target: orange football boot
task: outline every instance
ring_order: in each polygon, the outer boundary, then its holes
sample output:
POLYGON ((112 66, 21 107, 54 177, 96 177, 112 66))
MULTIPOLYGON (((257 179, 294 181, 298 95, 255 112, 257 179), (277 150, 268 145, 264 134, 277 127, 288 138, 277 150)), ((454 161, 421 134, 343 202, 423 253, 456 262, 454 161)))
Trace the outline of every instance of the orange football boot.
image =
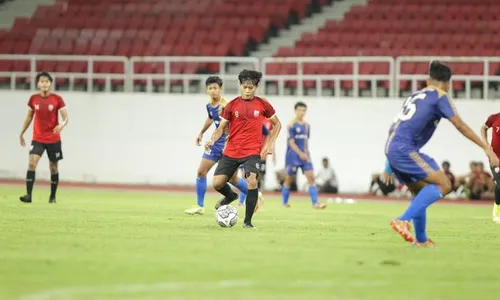
POLYGON ((406 221, 395 219, 390 222, 391 227, 399 234, 403 237, 403 239, 411 243, 415 242, 415 238, 411 232, 411 225, 409 221, 406 221))

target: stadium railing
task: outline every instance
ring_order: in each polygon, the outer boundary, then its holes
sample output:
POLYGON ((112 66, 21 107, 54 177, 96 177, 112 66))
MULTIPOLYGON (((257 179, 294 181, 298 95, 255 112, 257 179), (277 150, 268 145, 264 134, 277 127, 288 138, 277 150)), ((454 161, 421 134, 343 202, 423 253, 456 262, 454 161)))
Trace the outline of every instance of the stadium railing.
POLYGON ((5 61, 20 61, 29 62, 29 71, 16 71, 12 72, 0 71, 0 78, 8 78, 9 85, 11 90, 15 90, 17 79, 25 77, 31 91, 37 89, 34 83, 37 72, 48 71, 55 80, 59 78, 69 79, 69 90, 73 90, 75 83, 84 79, 89 91, 93 91, 94 80, 99 79, 105 81, 106 91, 111 91, 111 80, 125 80, 130 73, 129 67, 130 63, 128 57, 112 56, 85 56, 63 55, 0 55, 0 62, 5 61), (83 62, 87 63, 87 72, 83 73, 73 72, 54 72, 54 70, 43 70, 38 67, 38 63, 44 62, 83 62), (124 73, 102 73, 94 72, 94 62, 106 62, 119 63, 123 64, 124 73))
POLYGON ((425 81, 428 77, 426 68, 421 68, 420 74, 405 74, 403 64, 408 63, 421 63, 425 67, 433 60, 440 60, 452 65, 453 76, 451 82, 452 90, 462 90, 465 96, 459 98, 472 99, 492 99, 497 95, 490 95, 490 88, 496 90, 499 82, 500 84, 500 76, 495 74, 500 64, 500 57, 462 57, 440 56, 402 56, 395 59, 395 94, 400 96, 401 90, 400 82, 405 81, 410 81, 411 86, 410 90, 414 91, 422 87, 418 83, 425 81), (471 94, 473 89, 480 92, 473 97, 471 94))
POLYGON ((129 88, 136 80, 142 80, 146 82, 146 92, 153 92, 153 80, 160 80, 164 81, 166 91, 170 91, 170 86, 172 81, 182 81, 182 92, 188 93, 190 82, 194 80, 203 83, 209 74, 190 74, 180 73, 178 74, 170 72, 172 69, 172 63, 189 63, 218 64, 214 69, 218 69, 217 76, 222 78, 225 82, 236 81, 235 74, 227 71, 232 66, 238 64, 242 64, 252 69, 257 70, 261 69, 259 59, 254 57, 202 57, 180 56, 163 57, 153 56, 147 57, 130 57, 130 69, 132 72, 129 77, 129 88), (141 63, 158 63, 163 64, 164 72, 160 74, 156 73, 135 73, 136 66, 141 63))
MULTIPOLYGON (((269 82, 278 82, 278 95, 284 95, 285 82, 292 80, 297 81, 297 96, 304 96, 304 80, 312 80, 316 81, 316 96, 323 96, 323 81, 333 81, 334 93, 338 98, 341 94, 341 81, 352 81, 352 97, 360 97, 359 86, 360 81, 370 81, 371 95, 375 98, 378 82, 385 81, 389 82, 388 89, 388 96, 393 98, 394 86, 394 59, 391 57, 365 56, 357 56, 353 57, 288 57, 284 58, 274 57, 262 59, 262 71, 264 74, 264 83, 269 82), (306 74, 305 69, 305 64, 311 65, 314 64, 324 64, 337 65, 345 63, 351 64, 353 71, 349 74, 325 74, 327 73, 306 74), (360 63, 385 63, 389 65, 387 73, 373 74, 360 74, 360 63), (272 75, 267 72, 269 64, 287 64, 291 63, 296 64, 297 71, 296 74, 286 74, 272 75)), ((321 70, 321 68, 316 68, 316 70, 321 70)))
POLYGON ((382 88, 388 92, 382 97, 398 97, 409 91, 418 89, 426 77, 429 60, 437 59, 454 64, 453 88, 463 94, 461 98, 488 99, 494 98, 492 91, 497 91, 500 78, 494 71, 500 68, 500 57, 449 57, 405 56, 396 58, 368 56, 344 57, 293 57, 281 58, 275 57, 259 59, 254 57, 138 57, 98 56, 48 55, 5 55, 0 55, 0 65, 6 61, 24 62, 30 66, 22 71, 0 71, 0 88, 14 90, 19 89, 18 84, 22 82, 21 89, 35 90, 34 80, 37 72, 42 71, 41 62, 86 62, 86 73, 58 72, 57 66, 52 69, 42 69, 50 72, 55 79, 67 79, 66 90, 74 90, 77 85, 85 85, 84 90, 89 92, 100 91, 106 92, 115 91, 133 92, 135 83, 141 80, 145 85, 144 92, 153 92, 155 81, 161 81, 165 86, 164 91, 170 92, 172 83, 182 86, 182 93, 194 92, 188 88, 195 81, 201 83, 212 72, 196 73, 170 73, 173 63, 195 63, 216 65, 217 74, 229 83, 236 84, 236 75, 241 68, 246 67, 262 70, 264 74, 263 83, 268 84, 276 84, 277 95, 286 95, 287 83, 295 81, 295 95, 299 96, 303 95, 322 96, 326 81, 333 83, 327 86, 336 97, 345 96, 360 97, 360 82, 371 83, 363 85, 363 91, 369 90, 372 97, 376 97, 376 90, 382 88), (142 63, 154 63, 163 64, 162 72, 141 72, 135 70, 136 65, 142 63), (294 64, 293 71, 271 71, 271 64, 294 64), (104 63, 112 63, 119 66, 122 71, 103 69, 96 70, 95 65, 104 63), (326 66, 349 64, 349 72, 334 72, 326 66), (380 68, 372 68, 367 72, 365 68, 367 64, 389 64, 388 68, 383 67, 381 72, 377 73, 380 68), (314 81, 314 92, 305 93, 304 81, 314 81), (341 93, 344 81, 350 81, 350 93, 341 93), (404 63, 412 65, 412 73, 405 73, 404 63), (411 84, 402 89, 404 81, 411 84), (312 69, 314 64, 325 67, 312 69), (414 69, 418 63, 421 68, 414 69), (123 87, 116 90, 115 85, 123 87), (100 89, 94 89, 99 84, 100 89), (464 63, 465 69, 460 66, 464 63))

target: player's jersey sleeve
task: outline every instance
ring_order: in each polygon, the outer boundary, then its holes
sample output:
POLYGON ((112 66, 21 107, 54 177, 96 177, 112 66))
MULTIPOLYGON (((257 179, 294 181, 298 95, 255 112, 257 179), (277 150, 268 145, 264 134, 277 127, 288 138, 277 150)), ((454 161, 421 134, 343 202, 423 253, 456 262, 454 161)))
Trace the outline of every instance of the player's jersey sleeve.
POLYGON ((493 123, 497 117, 497 115, 490 115, 485 123, 485 125, 489 128, 491 128, 493 125, 493 123))
POLYGON ((447 119, 449 119, 457 115, 457 112, 454 104, 448 95, 443 95, 438 101, 437 105, 438 107, 439 112, 441 116, 447 119))
POLYGON ((222 111, 222 113, 221 118, 227 120, 229 122, 231 122, 232 118, 232 112, 233 102, 236 100, 233 100, 226 105, 222 111))
POLYGON ((58 96, 57 99, 57 103, 58 107, 57 108, 58 110, 62 109, 66 107, 66 105, 62 97, 58 96))
POLYGON ((264 124, 262 127, 262 133, 264 136, 268 136, 270 133, 270 132, 266 126, 264 124))
POLYGON ((28 102, 28 107, 29 107, 33 110, 35 109, 34 105, 35 97, 33 96, 31 96, 28 102))
POLYGON ((265 117, 269 119, 275 115, 275 111, 273 107, 267 100, 264 100, 262 101, 264 109, 264 113, 263 113, 265 117))

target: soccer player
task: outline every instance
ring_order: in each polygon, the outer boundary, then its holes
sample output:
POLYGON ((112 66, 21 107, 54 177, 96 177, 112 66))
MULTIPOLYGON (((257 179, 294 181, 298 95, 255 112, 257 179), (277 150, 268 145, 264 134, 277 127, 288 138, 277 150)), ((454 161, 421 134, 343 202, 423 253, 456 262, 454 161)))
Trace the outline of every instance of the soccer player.
MULTIPOLYGON (((256 210, 262 206, 264 200, 263 195, 261 191, 261 183, 263 180, 264 175, 265 177, 266 167, 266 160, 262 161, 261 160, 260 171, 260 175, 258 178, 258 190, 259 188, 258 197, 258 201, 257 205, 256 210)), ((266 119, 262 127, 262 138, 263 140, 262 145, 265 145, 267 141, 270 137, 270 131, 272 127, 266 125, 266 121, 267 121, 271 122, 267 119, 266 119)), ((244 206, 245 200, 245 198, 240 197, 239 200, 239 207, 240 207, 244 206)), ((240 165, 241 175, 243 177, 245 177, 245 170, 244 165, 240 165)), ((273 151, 273 158, 275 157, 275 153, 273 151)), ((274 146, 271 148, 274 149, 274 146)))
MULTIPOLYGON (((204 202, 207 186, 207 181, 206 177, 211 168, 217 163, 222 156, 222 152, 226 142, 227 135, 224 132, 217 141, 208 149, 204 152, 197 173, 196 186, 197 202, 197 206, 193 208, 185 210, 185 213, 190 214, 204 214, 204 202)), ((217 129, 221 121, 220 115, 227 103, 225 99, 221 97, 221 89, 223 85, 223 82, 221 78, 217 76, 212 76, 206 79, 206 91, 210 98, 209 103, 206 104, 206 108, 208 116, 196 140, 196 144, 200 146, 204 134, 213 123, 217 129)), ((232 176, 230 182, 240 190, 240 197, 241 201, 245 201, 246 195, 248 188, 245 180, 237 177, 237 171, 232 176)))
POLYGON ((292 181, 292 176, 296 174, 298 169, 300 168, 307 179, 309 186, 309 193, 312 203, 314 209, 325 209, 326 205, 318 202, 318 190, 315 184, 315 179, 313 167, 310 157, 308 142, 310 135, 310 126, 304 119, 307 109, 307 105, 302 102, 298 102, 294 105, 296 117, 288 126, 288 142, 285 162, 287 173, 282 190, 282 203, 284 207, 290 207, 289 202, 290 188, 292 181))
POLYGON ((229 124, 229 136, 220 161, 214 174, 213 183, 214 188, 225 197, 216 204, 216 209, 223 205, 227 205, 237 199, 238 195, 232 191, 227 182, 242 163, 244 166, 246 179, 248 183, 248 190, 244 223, 244 228, 253 228, 252 219, 257 204, 258 194, 258 178, 260 171, 260 163, 271 151, 281 128, 281 124, 271 104, 268 101, 254 95, 262 77, 262 73, 250 70, 242 70, 238 76, 241 95, 229 102, 223 111, 219 127, 214 133, 210 141, 206 142, 206 149, 210 148, 222 135, 225 129, 229 124), (262 125, 265 118, 269 118, 274 125, 266 144, 262 145, 262 125))
MULTIPOLYGON (((489 116, 485 123, 481 128, 482 138, 484 143, 489 144, 488 139, 488 129, 493 128, 492 132, 491 147, 497 156, 500 156, 500 112, 489 116)), ((495 183, 495 187, 494 192, 495 199, 493 211, 493 222, 500 224, 500 170, 499 166, 492 165, 491 168, 495 183)))
POLYGON ((49 166, 51 174, 51 190, 49 203, 56 203, 56 194, 59 181, 58 162, 63 159, 60 134, 68 123, 68 117, 65 103, 59 95, 51 92, 51 85, 53 80, 49 73, 43 72, 36 75, 36 82, 40 91, 39 93, 31 96, 28 103, 28 111, 27 116, 23 124, 19 139, 21 146, 25 148, 24 134, 29 127, 34 117, 34 131, 29 154, 29 163, 26 178, 26 195, 20 197, 20 200, 25 203, 32 203, 32 193, 35 180, 35 173, 39 160, 46 150, 49 160, 49 166), (59 124, 59 113, 63 121, 59 124))
POLYGON ((414 198, 405 212, 399 217, 391 221, 391 227, 407 241, 413 243, 417 247, 435 247, 435 244, 426 236, 426 211, 429 206, 451 191, 452 187, 449 179, 432 158, 420 152, 421 148, 430 140, 441 118, 446 118, 454 125, 461 134, 482 148, 494 167, 498 166, 498 158, 487 143, 483 142, 460 117, 452 101, 446 92, 449 88, 452 74, 448 66, 438 61, 433 61, 430 65, 427 87, 414 93, 405 101, 401 111, 396 118, 391 127, 385 149, 385 153, 388 160, 387 171, 394 173, 398 180, 409 188, 414 198), (415 237, 411 231, 411 220, 415 226, 415 237))

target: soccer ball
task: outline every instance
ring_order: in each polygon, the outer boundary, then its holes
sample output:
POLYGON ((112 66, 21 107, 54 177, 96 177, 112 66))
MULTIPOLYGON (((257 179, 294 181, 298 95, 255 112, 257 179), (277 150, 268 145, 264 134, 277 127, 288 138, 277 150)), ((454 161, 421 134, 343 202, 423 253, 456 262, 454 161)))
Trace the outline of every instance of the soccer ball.
POLYGON ((237 224, 238 220, 238 213, 236 209, 233 206, 229 205, 224 205, 220 207, 219 207, 216 212, 216 222, 222 227, 232 227, 237 224))

